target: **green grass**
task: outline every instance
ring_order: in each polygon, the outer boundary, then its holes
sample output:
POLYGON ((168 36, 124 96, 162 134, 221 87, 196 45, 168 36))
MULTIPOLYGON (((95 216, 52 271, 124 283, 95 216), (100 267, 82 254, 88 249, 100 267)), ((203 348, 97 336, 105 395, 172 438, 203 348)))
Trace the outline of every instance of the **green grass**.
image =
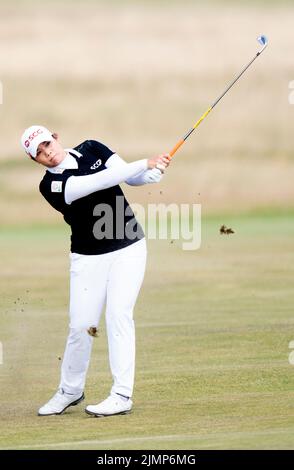
MULTIPOLYGON (((202 245, 199 251, 182 251, 180 241, 149 241, 149 259, 145 281, 136 309, 137 343, 137 371, 133 414, 94 420, 87 416, 81 405, 58 417, 38 418, 36 414, 37 408, 48 399, 58 384, 59 370, 67 329, 68 280, 67 233, 61 226, 39 226, 23 228, 4 228, 0 235, 1 257, 1 311, 0 324, 5 362, 0 366, 1 382, 1 448, 52 449, 293 449, 294 371, 288 360, 288 344, 294 337, 293 303, 294 254, 293 249, 294 220, 291 214, 270 214, 212 217, 203 220, 202 245), (221 223, 234 227, 236 234, 222 237, 218 230, 221 223)), ((111 385, 104 322, 102 322, 99 337, 95 343, 86 389, 86 404, 105 398, 111 385)))

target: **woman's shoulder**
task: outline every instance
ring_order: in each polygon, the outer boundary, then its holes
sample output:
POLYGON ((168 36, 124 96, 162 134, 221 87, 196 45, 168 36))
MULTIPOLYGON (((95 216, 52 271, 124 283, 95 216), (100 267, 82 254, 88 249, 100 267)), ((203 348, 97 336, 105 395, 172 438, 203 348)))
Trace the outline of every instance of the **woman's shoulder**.
POLYGON ((80 149, 84 149, 87 148, 97 150, 108 149, 110 150, 108 146, 106 144, 94 139, 88 139, 86 140, 74 147, 73 146, 74 150, 80 151, 80 149))
POLYGON ((87 153, 94 154, 99 157, 103 159, 107 159, 116 152, 113 151, 113 150, 103 143, 97 140, 92 139, 88 139, 73 148, 82 155, 86 155, 87 153))

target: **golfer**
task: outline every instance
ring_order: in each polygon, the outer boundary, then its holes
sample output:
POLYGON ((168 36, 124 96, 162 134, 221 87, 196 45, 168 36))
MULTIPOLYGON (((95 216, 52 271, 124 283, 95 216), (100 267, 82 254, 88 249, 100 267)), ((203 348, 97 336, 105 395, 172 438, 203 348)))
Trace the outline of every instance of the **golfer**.
POLYGON ((92 333, 98 326, 103 308, 106 303, 105 312, 110 364, 113 382, 110 394, 105 400, 95 405, 88 405, 85 410, 88 414, 96 416, 106 416, 131 412, 135 365, 135 334, 133 316, 133 310, 144 276, 146 260, 146 244, 143 231, 136 219, 119 185, 124 182, 134 185, 159 182, 170 158, 167 153, 152 159, 143 159, 131 163, 127 163, 106 146, 95 140, 87 140, 73 148, 64 149, 58 139, 58 135, 41 126, 30 126, 22 135, 21 144, 28 155, 35 161, 45 166, 47 170, 40 184, 40 192, 53 208, 62 213, 65 222, 71 226, 70 301, 69 314, 70 320, 68 337, 62 363, 60 384, 56 393, 37 413, 41 416, 62 414, 68 407, 76 405, 84 399, 84 391, 87 371, 89 364, 93 337, 92 333))

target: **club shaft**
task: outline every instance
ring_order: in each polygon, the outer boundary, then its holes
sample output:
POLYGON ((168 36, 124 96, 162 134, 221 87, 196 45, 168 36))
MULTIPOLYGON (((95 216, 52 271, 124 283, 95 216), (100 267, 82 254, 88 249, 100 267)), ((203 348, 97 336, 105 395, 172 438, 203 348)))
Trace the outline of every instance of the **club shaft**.
POLYGON ((226 89, 212 105, 211 108, 213 109, 218 103, 232 87, 239 79, 245 72, 256 59, 259 56, 260 52, 258 52, 254 57, 243 69, 235 79, 230 83, 226 89))
POLYGON ((183 138, 179 140, 169 153, 171 157, 176 153, 176 152, 183 144, 192 133, 200 124, 210 112, 219 102, 232 87, 239 79, 261 53, 263 49, 262 50, 257 52, 257 53, 254 57, 242 70, 239 74, 228 86, 225 90, 215 101, 205 112, 189 131, 187 132, 183 138))

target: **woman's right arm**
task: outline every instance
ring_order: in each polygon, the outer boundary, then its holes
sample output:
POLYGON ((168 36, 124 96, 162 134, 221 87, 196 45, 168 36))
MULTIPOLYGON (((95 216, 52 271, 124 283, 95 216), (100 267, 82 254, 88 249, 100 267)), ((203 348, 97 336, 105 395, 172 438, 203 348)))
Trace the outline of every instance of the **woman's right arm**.
POLYGON ((156 159, 143 159, 124 165, 111 167, 94 174, 81 176, 72 176, 68 178, 65 187, 65 203, 70 204, 76 200, 84 197, 97 191, 106 189, 119 184, 123 182, 127 179, 133 177, 149 168, 155 168, 157 161, 156 159))

